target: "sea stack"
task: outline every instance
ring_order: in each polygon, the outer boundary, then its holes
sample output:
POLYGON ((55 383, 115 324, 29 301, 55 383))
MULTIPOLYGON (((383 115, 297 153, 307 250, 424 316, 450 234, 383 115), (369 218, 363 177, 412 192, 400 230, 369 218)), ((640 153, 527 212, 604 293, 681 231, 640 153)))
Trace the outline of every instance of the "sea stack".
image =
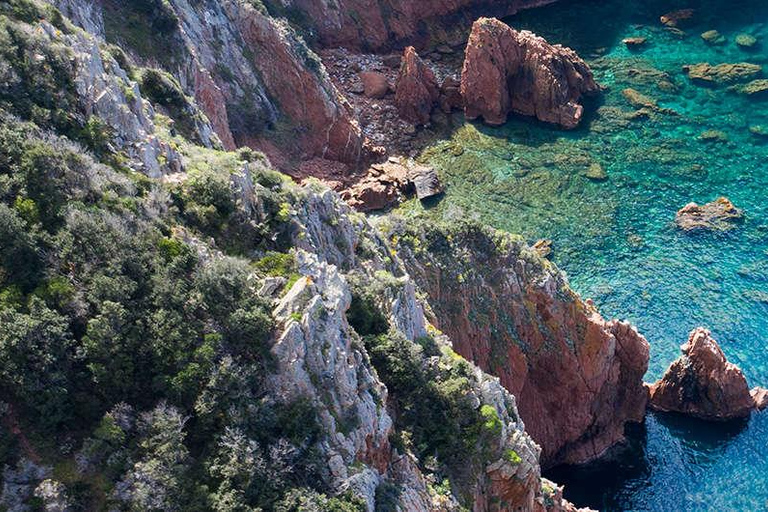
POLYGON ((480 18, 474 23, 466 50, 461 81, 461 91, 465 104, 465 116, 470 119, 482 118, 487 124, 498 125, 505 123, 510 112, 535 117, 542 121, 559 125, 568 129, 575 128, 581 121, 584 110, 579 100, 585 95, 597 93, 600 89, 586 63, 572 50, 559 45, 552 45, 532 32, 515 30, 495 18, 480 18))

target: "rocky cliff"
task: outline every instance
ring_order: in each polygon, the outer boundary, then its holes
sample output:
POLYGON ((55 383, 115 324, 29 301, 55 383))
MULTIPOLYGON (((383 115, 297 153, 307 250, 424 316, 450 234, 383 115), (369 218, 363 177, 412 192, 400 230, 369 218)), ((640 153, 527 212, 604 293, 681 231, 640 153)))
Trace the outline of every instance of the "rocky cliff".
POLYGON ((540 257, 519 238, 460 223, 451 227, 414 226, 395 221, 387 229, 410 274, 429 295, 434 325, 451 337, 456 351, 486 371, 499 377, 503 386, 515 396, 527 430, 542 448, 542 463, 547 466, 563 463, 579 463, 594 459, 623 438, 624 424, 643 420, 647 396, 641 380, 647 369, 649 350, 648 342, 631 326, 623 322, 604 320, 592 305, 581 300, 569 287, 563 275, 550 263, 540 257))

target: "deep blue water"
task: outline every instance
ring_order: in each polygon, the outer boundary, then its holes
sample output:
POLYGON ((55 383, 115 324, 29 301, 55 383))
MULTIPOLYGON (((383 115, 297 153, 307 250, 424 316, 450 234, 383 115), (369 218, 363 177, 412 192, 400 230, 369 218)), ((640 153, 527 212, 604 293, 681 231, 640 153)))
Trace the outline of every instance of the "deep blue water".
MULTIPOLYGON (((499 129, 470 123, 455 131, 453 138, 428 149, 422 157, 440 169, 448 185, 447 197, 430 212, 448 218, 470 214, 529 239, 548 238, 554 240, 554 260, 568 273, 572 286, 584 296, 593 298, 605 316, 631 320, 650 341, 652 348, 648 381, 656 380, 676 357, 689 331, 700 325, 710 328, 731 361, 741 366, 751 385, 768 385, 768 137, 753 134, 749 127, 768 126, 768 94, 759 99, 738 94, 725 87, 709 88, 691 83, 682 70, 683 64, 745 62, 764 65, 768 77, 768 1, 710 0, 683 2, 664 1, 569 0, 506 20, 517 28, 529 28, 550 40, 575 48, 592 66, 599 81, 609 89, 589 106, 589 118, 578 131, 565 132, 527 120, 514 119, 499 129), (747 214, 743 224, 728 232, 686 235, 674 227, 675 212, 689 201, 708 202, 722 195, 727 196, 747 214), (656 114, 647 119, 627 119, 633 109, 620 92, 628 86, 644 93, 680 115, 656 114), (696 8, 694 18, 676 34, 660 25, 659 16, 680 7, 696 8), (595 162, 610 175, 606 182, 593 182, 582 175, 595 162), (734 43, 735 36, 746 33, 757 37, 759 44, 748 52, 734 43), (646 36, 648 44, 632 52, 620 41, 627 36, 646 36), (699 35, 712 28, 722 33, 725 43, 709 46, 699 35), (699 134, 710 129, 723 132, 726 142, 702 141, 699 134)), ((665 415, 649 415, 645 425, 631 432, 632 444, 611 461, 585 468, 565 468, 551 475, 567 485, 565 494, 579 505, 611 510, 768 510, 768 415, 767 411, 737 424, 713 425, 665 415)))

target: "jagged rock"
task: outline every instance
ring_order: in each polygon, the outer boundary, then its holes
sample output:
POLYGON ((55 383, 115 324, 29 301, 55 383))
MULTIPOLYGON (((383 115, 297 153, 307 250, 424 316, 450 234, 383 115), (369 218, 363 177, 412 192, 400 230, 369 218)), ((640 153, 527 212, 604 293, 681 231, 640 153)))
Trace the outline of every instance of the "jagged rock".
POLYGON ((730 200, 724 197, 720 197, 714 201, 703 205, 699 205, 693 202, 686 205, 677 212, 675 221, 678 226, 685 231, 710 230, 717 230, 722 231, 732 229, 743 217, 743 213, 740 209, 736 208, 730 200))
POLYGON ((436 170, 432 167, 420 165, 413 165, 408 170, 408 179, 414 186, 417 198, 423 200, 443 193, 444 190, 440 181, 436 170))
POLYGON ((396 85, 395 103, 402 118, 412 123, 424 125, 429 123, 432 110, 440 95, 440 91, 434 73, 420 58, 413 47, 407 47, 404 53, 396 85))
POLYGON ((682 9, 673 11, 663 15, 659 18, 662 24, 668 27, 677 27, 682 22, 687 21, 692 19, 695 13, 695 9, 682 9))
POLYGON ((461 92, 464 99, 466 117, 470 119, 481 117, 489 124, 497 125, 505 122, 510 112, 536 117, 540 120, 569 128, 576 128, 583 115, 583 107, 578 103, 583 95, 597 93, 599 89, 588 66, 573 50, 557 45, 551 45, 543 39, 528 31, 516 31, 498 20, 490 18, 480 18, 473 26, 465 54, 461 83, 461 92))
POLYGON ((374 71, 365 71, 358 74, 363 85, 363 91, 366 97, 377 99, 383 98, 388 94, 390 87, 386 76, 382 73, 374 71))
POLYGON ((408 167, 400 163, 398 159, 393 158, 384 163, 375 164, 369 169, 364 178, 360 180, 351 187, 342 192, 342 196, 348 204, 359 211, 369 211, 380 210, 392 206, 400 201, 408 182, 408 167))
POLYGON ((717 85, 750 80, 758 76, 762 71, 762 66, 749 63, 743 62, 741 63, 725 63, 712 66, 708 63, 701 63, 683 66, 683 70, 692 81, 705 84, 717 85))
POLYGON ((668 412, 677 412, 706 420, 725 420, 748 416, 752 410, 765 407, 768 390, 757 388, 751 391, 743 374, 739 368, 728 361, 718 344, 711 336, 710 331, 703 328, 697 328, 691 332, 688 340, 681 348, 683 355, 671 365, 661 380, 650 386, 650 407, 656 410, 668 412))

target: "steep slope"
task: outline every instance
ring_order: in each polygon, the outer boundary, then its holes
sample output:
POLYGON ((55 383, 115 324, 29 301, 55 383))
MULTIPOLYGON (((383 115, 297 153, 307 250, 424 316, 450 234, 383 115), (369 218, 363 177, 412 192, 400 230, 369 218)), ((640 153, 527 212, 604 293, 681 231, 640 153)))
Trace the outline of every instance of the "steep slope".
POLYGON ((179 93, 175 81, 160 73, 134 69, 116 49, 103 46, 45 5, 31 0, 14 0, 0 8, 0 36, 5 44, 0 67, 11 78, 0 92, 0 316, 0 460, 3 466, 0 504, 9 510, 60 509, 167 510, 459 510, 572 510, 556 486, 540 478, 539 448, 526 433, 513 397, 494 379, 452 351, 450 340, 434 329, 425 317, 426 304, 391 246, 361 215, 351 212, 338 196, 319 185, 296 186, 254 151, 227 152, 203 141, 207 119, 192 100, 179 93), (146 140, 173 151, 177 165, 158 157, 158 168, 148 167, 135 150, 146 140), (90 47, 90 63, 107 62, 82 76, 79 52, 90 47), (131 139, 135 119, 143 119, 146 130, 139 139, 131 139), (80 76, 90 79, 88 87, 76 87, 80 76), (173 117, 157 114, 151 103, 173 117))
POLYGON ((647 369, 649 354, 648 342, 630 324, 604 320, 593 306, 581 300, 569 287, 562 273, 528 247, 521 238, 458 221, 450 226, 435 226, 412 219, 394 220, 384 228, 419 287, 428 293, 433 323, 453 340, 455 350, 484 370, 499 377, 504 387, 517 397, 521 415, 531 436, 543 447, 542 463, 547 466, 593 460, 622 439, 625 422, 638 422, 643 419, 647 398, 642 379, 647 369))

